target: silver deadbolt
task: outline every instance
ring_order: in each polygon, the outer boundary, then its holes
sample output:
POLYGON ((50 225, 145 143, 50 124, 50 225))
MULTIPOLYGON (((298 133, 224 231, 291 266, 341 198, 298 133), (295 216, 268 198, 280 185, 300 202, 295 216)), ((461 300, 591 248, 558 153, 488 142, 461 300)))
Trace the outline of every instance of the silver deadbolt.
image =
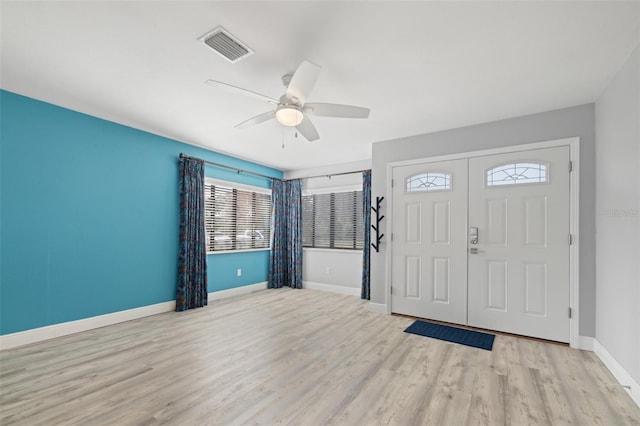
POLYGON ((469 240, 470 244, 478 244, 478 227, 471 227, 470 230, 469 236, 469 240))

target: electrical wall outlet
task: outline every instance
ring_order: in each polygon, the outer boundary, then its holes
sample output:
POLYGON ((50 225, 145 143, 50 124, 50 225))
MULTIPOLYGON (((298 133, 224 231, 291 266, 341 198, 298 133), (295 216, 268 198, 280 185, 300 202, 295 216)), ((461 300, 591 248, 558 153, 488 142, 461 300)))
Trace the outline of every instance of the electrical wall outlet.
POLYGON ((237 275, 239 278, 242 274, 242 270, 241 269, 237 269, 237 275))

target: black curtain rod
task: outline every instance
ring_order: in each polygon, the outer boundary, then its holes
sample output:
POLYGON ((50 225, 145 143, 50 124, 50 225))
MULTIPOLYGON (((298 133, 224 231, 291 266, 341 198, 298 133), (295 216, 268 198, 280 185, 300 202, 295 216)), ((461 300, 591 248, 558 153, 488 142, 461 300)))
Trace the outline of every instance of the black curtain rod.
MULTIPOLYGON (((285 181, 292 180, 294 179, 281 179, 246 170, 233 167, 222 164, 209 161, 194 157, 181 153, 179 158, 188 158, 202 161, 207 164, 218 167, 223 168, 234 171, 239 174, 241 173, 248 174, 272 180, 285 181)), ((346 175, 351 174, 362 173, 369 170, 362 170, 346 172, 335 173, 319 175, 311 176, 306 176, 299 178, 302 179, 324 177, 330 178, 333 176, 346 175)))

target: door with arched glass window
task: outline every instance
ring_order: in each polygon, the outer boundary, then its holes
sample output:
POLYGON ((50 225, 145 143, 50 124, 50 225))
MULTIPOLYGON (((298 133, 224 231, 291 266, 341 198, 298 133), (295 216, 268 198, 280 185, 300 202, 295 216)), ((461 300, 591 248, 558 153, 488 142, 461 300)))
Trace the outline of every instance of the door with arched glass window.
POLYGON ((570 154, 568 146, 541 149, 481 157, 469 158, 469 230, 477 229, 477 240, 474 245, 469 240, 468 325, 559 341, 568 342, 570 333, 569 319, 570 293, 569 269, 570 183, 569 168, 570 154))
POLYGON ((565 342, 569 341, 569 302, 570 298, 569 253, 570 184, 568 167, 570 154, 568 146, 556 147, 466 158, 455 160, 394 167, 392 177, 393 214, 391 250, 391 308, 392 312, 565 342))
POLYGON ((392 264, 392 285, 391 304, 393 312, 456 323, 467 323, 467 272, 466 237, 467 202, 467 160, 463 159, 393 168, 393 185, 392 264))

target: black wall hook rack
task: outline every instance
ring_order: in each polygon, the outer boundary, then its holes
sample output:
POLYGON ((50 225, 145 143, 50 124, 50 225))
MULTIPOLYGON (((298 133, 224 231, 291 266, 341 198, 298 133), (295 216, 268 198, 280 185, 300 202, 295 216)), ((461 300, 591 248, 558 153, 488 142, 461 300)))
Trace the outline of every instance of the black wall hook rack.
POLYGON ((374 251, 379 252, 379 246, 384 234, 380 234, 379 229, 380 223, 385 216, 380 214, 381 203, 384 197, 376 197, 376 206, 371 208, 375 213, 375 226, 372 222, 371 226, 375 233, 375 243, 371 242, 371 246, 376 250, 374 251))

